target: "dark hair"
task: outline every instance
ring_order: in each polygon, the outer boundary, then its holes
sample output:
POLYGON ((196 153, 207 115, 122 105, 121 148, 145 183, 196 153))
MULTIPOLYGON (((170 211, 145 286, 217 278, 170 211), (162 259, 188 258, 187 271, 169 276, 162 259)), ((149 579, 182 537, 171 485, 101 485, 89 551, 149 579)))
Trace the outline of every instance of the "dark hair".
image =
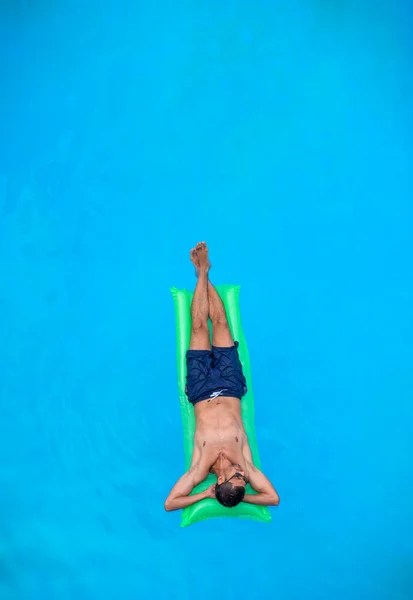
POLYGON ((215 492, 216 499, 224 506, 229 507, 234 507, 240 503, 243 499, 245 495, 245 487, 241 486, 234 486, 229 482, 224 482, 224 483, 216 485, 215 492))

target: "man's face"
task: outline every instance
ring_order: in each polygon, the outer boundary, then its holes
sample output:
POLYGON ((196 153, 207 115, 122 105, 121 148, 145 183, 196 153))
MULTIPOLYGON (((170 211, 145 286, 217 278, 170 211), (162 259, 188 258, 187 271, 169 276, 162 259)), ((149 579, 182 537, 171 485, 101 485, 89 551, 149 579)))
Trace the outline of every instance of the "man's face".
POLYGON ((222 475, 218 478, 218 484, 221 484, 225 482, 230 480, 233 486, 239 487, 237 486, 245 487, 246 483, 245 478, 244 480, 245 473, 241 466, 241 465, 234 463, 225 468, 222 475))

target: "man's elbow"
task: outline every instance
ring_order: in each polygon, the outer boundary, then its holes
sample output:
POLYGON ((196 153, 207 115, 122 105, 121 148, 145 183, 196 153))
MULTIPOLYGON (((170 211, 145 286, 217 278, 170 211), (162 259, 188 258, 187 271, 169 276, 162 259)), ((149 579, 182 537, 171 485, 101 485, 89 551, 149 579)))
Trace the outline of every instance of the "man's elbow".
POLYGON ((280 499, 277 493, 272 499, 271 505, 276 506, 278 506, 280 502, 280 499))
POLYGON ((170 512, 174 510, 173 504, 170 499, 167 499, 164 504, 164 507, 165 511, 170 512))

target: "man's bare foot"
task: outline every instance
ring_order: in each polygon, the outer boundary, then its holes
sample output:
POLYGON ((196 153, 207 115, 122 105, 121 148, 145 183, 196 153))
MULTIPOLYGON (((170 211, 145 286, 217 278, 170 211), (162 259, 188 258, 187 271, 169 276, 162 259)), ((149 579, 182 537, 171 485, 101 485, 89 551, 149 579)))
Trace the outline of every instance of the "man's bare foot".
POLYGON ((206 242, 199 242, 190 252, 190 259, 194 266, 197 278, 202 268, 206 273, 210 270, 211 264, 208 258, 208 248, 206 242))
POLYGON ((199 276, 199 272, 200 266, 197 254, 196 248, 192 248, 190 252, 190 259, 193 264, 195 268, 195 273, 197 278, 199 276))

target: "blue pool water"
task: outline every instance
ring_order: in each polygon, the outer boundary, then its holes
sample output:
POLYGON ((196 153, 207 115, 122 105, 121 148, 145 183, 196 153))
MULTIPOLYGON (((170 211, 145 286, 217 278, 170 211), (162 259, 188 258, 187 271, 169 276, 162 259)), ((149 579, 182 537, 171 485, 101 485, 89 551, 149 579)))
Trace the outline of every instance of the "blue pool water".
POLYGON ((413 165, 412 13, 408 2, 336 2, 317 0, 140 2, 15 0, 1 5, 0 327, 0 600, 96 600, 250 598, 288 600, 405 600, 413 598, 412 369, 413 335, 412 231, 413 165), (176 386, 174 315, 169 288, 195 285, 187 251, 200 238, 210 243, 214 283, 241 283, 242 316, 252 363, 256 408, 256 429, 264 469, 277 488, 282 499, 270 525, 234 520, 212 520, 180 530, 180 515, 163 512, 163 500, 183 467, 181 425, 176 386))

